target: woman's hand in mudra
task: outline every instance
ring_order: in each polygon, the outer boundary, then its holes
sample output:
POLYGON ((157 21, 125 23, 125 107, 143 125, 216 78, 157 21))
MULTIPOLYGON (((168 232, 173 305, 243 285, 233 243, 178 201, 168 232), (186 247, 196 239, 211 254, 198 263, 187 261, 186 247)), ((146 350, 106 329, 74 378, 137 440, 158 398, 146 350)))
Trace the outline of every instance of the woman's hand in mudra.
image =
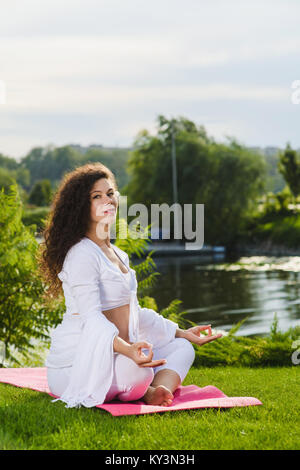
POLYGON ((177 329, 176 337, 182 337, 190 341, 191 342, 201 346, 207 343, 215 340, 222 337, 222 334, 212 335, 211 325, 198 325, 200 326, 195 326, 190 328, 186 330, 177 329), (208 330, 208 334, 205 336, 200 336, 202 331, 206 331, 204 330, 208 330))
POLYGON ((143 367, 156 367, 162 365, 166 363, 165 359, 152 360, 153 356, 152 345, 149 343, 144 341, 140 341, 142 342, 131 343, 130 348, 130 354, 129 356, 138 366, 143 367), (142 350, 144 349, 149 349, 149 352, 147 356, 142 350))

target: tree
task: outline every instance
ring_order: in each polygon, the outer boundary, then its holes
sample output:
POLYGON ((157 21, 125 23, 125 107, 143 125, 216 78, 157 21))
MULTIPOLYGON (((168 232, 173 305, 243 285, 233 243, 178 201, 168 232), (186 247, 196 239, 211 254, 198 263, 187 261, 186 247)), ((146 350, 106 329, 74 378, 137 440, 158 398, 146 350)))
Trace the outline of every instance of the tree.
MULTIPOLYGON (((172 142, 172 122, 160 114, 157 119, 157 136, 151 136, 146 128, 139 132, 135 140, 128 163, 128 172, 130 176, 130 181, 123 190, 128 195, 128 203, 141 202, 150 207, 151 203, 173 203, 171 146, 172 142)), ((206 147, 209 141, 203 126, 197 128, 193 122, 182 117, 173 121, 176 139, 176 151, 178 172, 178 190, 180 199, 184 198, 184 202, 192 202, 194 197, 193 181, 190 181, 183 187, 188 178, 196 178, 199 184, 200 172, 200 165, 206 166, 205 159, 207 152, 206 147)))
POLYGON ((30 172, 31 178, 31 184, 46 178, 52 181, 59 179, 63 176, 64 173, 73 169, 80 163, 81 155, 70 146, 65 146, 57 148, 51 145, 44 148, 40 147, 33 148, 20 162, 20 167, 25 168, 30 172))
POLYGON ((4 188, 3 189, 6 194, 9 193, 9 189, 12 184, 16 183, 16 180, 12 172, 6 168, 2 167, 0 167, 0 189, 4 188))
POLYGON ((207 136, 204 126, 198 126, 183 117, 177 119, 169 120, 160 115, 158 119, 158 134, 152 137, 146 129, 141 130, 137 136, 128 164, 128 171, 131 177, 130 181, 124 190, 128 198, 128 205, 138 202, 146 205, 150 214, 151 204, 173 204, 172 169, 171 149, 172 141, 171 133, 173 126, 175 133, 178 191, 178 201, 180 205, 191 203, 195 209, 195 204, 204 204, 205 230, 205 243, 228 245, 232 243, 235 238, 239 226, 243 218, 256 203, 256 198, 263 190, 266 166, 265 162, 262 156, 247 149, 232 139, 226 144, 219 144, 207 136))
POLYGON ((235 242, 238 236, 239 230, 245 219, 256 209, 258 197, 263 193, 266 179, 266 165, 265 160, 261 156, 237 143, 234 139, 230 139, 228 144, 211 143, 209 150, 213 164, 207 179, 206 184, 200 186, 197 191, 197 200, 205 202, 205 236, 209 243, 220 245, 224 245, 230 248, 235 242))
POLYGON ((128 154, 128 150, 123 148, 111 149, 101 149, 89 148, 83 157, 82 163, 93 162, 100 162, 107 166, 114 174, 116 178, 118 186, 120 190, 128 181, 128 175, 126 171, 127 163, 129 155, 128 154))
POLYGON ((49 330, 58 324, 63 312, 64 302, 58 298, 46 304, 41 301, 44 292, 47 287, 37 275, 37 256, 38 244, 33 235, 34 227, 25 227, 21 221, 22 211, 22 204, 18 190, 18 186, 15 184, 10 186, 10 193, 6 195, 2 188, 0 192, 0 304, 0 340, 5 346, 7 359, 19 363, 18 359, 14 355, 16 351, 27 357, 30 350, 34 350, 34 339, 49 340, 49 330))
POLYGON ((29 190, 30 186, 30 174, 29 170, 25 168, 19 167, 14 171, 15 177, 16 180, 19 185, 26 190, 29 190))
POLYGON ((50 176, 44 171, 45 159, 46 155, 49 150, 49 148, 36 147, 31 150, 26 156, 22 158, 20 163, 20 167, 26 169, 30 172, 31 180, 31 184, 34 184, 36 181, 50 176))
POLYGON ((300 162, 298 158, 297 152, 291 148, 290 144, 288 143, 283 153, 280 153, 278 165, 278 169, 283 176, 290 189, 292 193, 295 198, 300 194, 300 162))
MULTIPOLYGON (((21 161, 17 169, 18 173, 17 175, 22 185, 26 175, 19 172, 24 171, 28 172, 30 179, 30 187, 27 187, 27 180, 23 187, 28 191, 32 190, 34 184, 43 179, 49 179, 53 188, 57 186, 66 172, 71 171, 77 167, 89 162, 101 162, 112 170, 116 177, 120 190, 128 181, 128 175, 126 171, 128 156, 128 149, 120 148, 103 148, 99 149, 91 146, 86 150, 80 151, 75 147, 68 145, 56 148, 52 145, 49 145, 44 148, 40 147, 33 148, 21 161)), ((13 163, 10 158, 9 165, 13 163)), ((1 166, 1 157, 0 159, 0 168, 1 166)))
POLYGON ((17 169, 19 165, 17 161, 14 158, 6 156, 1 153, 0 154, 0 167, 5 168, 9 170, 15 170, 17 169))
POLYGON ((52 190, 50 181, 47 179, 45 179, 40 181, 36 182, 29 195, 28 202, 32 204, 34 204, 38 206, 48 206, 50 203, 52 195, 52 190))

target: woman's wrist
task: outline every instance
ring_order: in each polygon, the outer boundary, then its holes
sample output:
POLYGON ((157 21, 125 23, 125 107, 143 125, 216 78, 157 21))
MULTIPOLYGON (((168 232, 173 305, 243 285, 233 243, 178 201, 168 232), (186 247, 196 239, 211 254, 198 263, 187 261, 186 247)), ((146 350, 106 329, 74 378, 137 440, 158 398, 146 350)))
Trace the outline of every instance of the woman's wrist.
POLYGON ((176 331, 175 337, 178 338, 185 338, 186 336, 186 331, 179 328, 177 328, 176 331))
POLYGON ((114 352, 122 354, 128 357, 130 357, 132 352, 131 344, 128 343, 124 340, 118 336, 115 336, 113 343, 113 346, 114 352))

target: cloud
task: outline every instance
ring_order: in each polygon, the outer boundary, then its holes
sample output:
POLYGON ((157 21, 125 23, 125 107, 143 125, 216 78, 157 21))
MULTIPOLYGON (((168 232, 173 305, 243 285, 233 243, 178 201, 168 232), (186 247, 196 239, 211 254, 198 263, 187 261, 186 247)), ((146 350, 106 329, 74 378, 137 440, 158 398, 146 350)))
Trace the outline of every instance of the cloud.
POLYGON ((93 112, 100 108, 105 112, 110 109, 127 106, 154 100, 173 100, 177 102, 184 100, 223 100, 250 99, 266 101, 288 100, 289 88, 270 85, 266 86, 253 85, 250 80, 248 84, 224 82, 216 77, 208 83, 191 84, 186 76, 186 83, 176 84, 176 79, 171 72, 179 68, 200 67, 215 66, 226 60, 226 54, 221 52, 214 55, 198 50, 198 60, 190 54, 183 65, 184 50, 183 46, 177 50, 175 44, 165 43, 162 47, 158 39, 144 39, 138 42, 131 39, 111 38, 86 38, 43 38, 38 42, 34 39, 13 39, 7 46, 0 45, 0 53, 6 71, 7 101, 7 109, 49 110, 62 109, 88 111, 93 112), (170 69, 169 79, 165 80, 163 74, 167 75, 170 69))
MULTIPOLYGON (((282 126, 287 137, 298 136, 296 121, 296 110, 290 107, 291 82, 299 78, 297 65, 300 40, 298 20, 300 11, 300 3, 292 0, 239 1, 167 0, 141 4, 140 0, 68 0, 36 1, 2 0, 0 23, 1 38, 0 45, 1 68, 0 77, 6 84, 6 104, 0 106, 1 151, 14 152, 39 142, 50 139, 56 142, 72 141, 73 134, 81 139, 102 143, 104 138, 128 145, 140 127, 153 126, 153 119, 158 113, 175 114, 183 113, 190 118, 204 116, 211 129, 218 135, 224 130, 229 133, 241 132, 245 139, 260 140, 265 130, 270 140, 270 129, 279 112, 282 126), (256 129, 252 116, 267 114, 269 120, 256 129), (243 112, 251 102, 251 115, 243 112)), ((279 122, 275 122, 277 131, 273 139, 286 135, 278 133, 279 122)))

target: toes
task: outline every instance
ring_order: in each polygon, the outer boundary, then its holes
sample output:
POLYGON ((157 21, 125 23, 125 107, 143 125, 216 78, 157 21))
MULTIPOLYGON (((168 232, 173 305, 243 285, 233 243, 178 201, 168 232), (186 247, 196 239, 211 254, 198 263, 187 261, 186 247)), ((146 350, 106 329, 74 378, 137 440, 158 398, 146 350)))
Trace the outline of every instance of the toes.
POLYGON ((150 404, 162 406, 170 406, 174 397, 172 393, 167 389, 163 386, 158 386, 154 392, 152 400, 147 404, 150 404))
POLYGON ((170 399, 166 399, 168 400, 164 400, 161 405, 162 406, 170 406, 172 404, 172 400, 170 399))

